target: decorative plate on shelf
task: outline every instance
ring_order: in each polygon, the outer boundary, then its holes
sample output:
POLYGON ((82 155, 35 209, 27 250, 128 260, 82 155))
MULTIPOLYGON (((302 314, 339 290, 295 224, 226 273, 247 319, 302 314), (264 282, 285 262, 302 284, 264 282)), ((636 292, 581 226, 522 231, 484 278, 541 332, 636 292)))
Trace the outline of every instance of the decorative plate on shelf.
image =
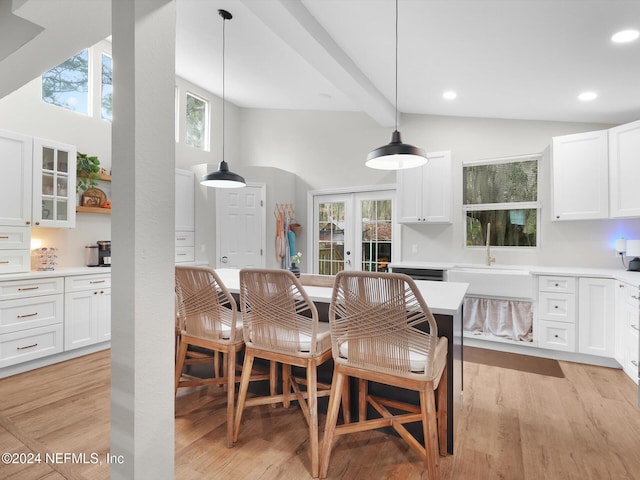
POLYGON ((105 192, 98 188, 89 188, 83 193, 81 200, 81 205, 89 207, 102 207, 105 202, 107 201, 107 197, 105 192))

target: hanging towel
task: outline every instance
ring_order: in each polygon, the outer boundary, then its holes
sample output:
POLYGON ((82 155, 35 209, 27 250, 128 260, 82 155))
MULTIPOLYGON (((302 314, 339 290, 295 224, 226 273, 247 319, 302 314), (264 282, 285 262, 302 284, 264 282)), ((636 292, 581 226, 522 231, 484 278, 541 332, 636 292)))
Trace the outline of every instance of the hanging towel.
POLYGON ((295 234, 293 231, 289 230, 287 233, 288 237, 289 247, 289 256, 292 257, 296 255, 296 243, 295 234))

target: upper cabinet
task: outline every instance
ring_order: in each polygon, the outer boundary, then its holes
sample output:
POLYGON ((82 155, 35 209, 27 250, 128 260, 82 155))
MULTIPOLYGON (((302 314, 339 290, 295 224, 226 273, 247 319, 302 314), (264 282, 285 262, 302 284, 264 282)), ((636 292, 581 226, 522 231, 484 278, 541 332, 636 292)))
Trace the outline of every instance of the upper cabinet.
POLYGON ((2 171, 0 178, 0 226, 17 226, 22 227, 31 225, 32 185, 32 137, 5 131, 0 131, 0 159, 2 171))
POLYGON ((616 127, 609 130, 609 156, 610 178, 610 199, 611 217, 615 218, 634 217, 640 217, 640 190, 636 182, 640 176, 640 121, 630 123, 616 127))
POLYGON ((551 176, 552 190, 552 220, 579 220, 608 218, 608 137, 607 130, 600 131, 553 137, 552 142, 551 176))
POLYGON ((39 138, 35 138, 33 142, 33 220, 34 224, 46 227, 71 228, 75 227, 75 214, 76 156, 76 148, 73 146, 39 138))
POLYGON ((450 151, 427 153, 429 161, 421 167, 397 171, 398 223, 452 223, 452 167, 450 151))

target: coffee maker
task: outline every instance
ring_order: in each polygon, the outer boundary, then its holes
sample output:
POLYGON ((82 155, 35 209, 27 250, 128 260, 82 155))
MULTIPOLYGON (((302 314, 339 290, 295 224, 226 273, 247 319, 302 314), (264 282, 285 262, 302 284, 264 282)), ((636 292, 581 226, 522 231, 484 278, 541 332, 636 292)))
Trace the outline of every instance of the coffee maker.
POLYGON ((111 267, 111 241, 97 241, 98 249, 98 266, 111 267))

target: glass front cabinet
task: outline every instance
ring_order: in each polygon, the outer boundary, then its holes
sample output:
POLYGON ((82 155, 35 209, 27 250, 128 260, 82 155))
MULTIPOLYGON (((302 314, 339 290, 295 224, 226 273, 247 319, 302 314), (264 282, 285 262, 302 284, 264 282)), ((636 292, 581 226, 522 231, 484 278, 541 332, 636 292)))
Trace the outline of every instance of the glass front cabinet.
POLYGON ((33 149, 34 166, 33 171, 33 209, 32 220, 34 226, 64 228, 75 228, 76 182, 76 150, 74 146, 40 138, 34 138, 33 149))

